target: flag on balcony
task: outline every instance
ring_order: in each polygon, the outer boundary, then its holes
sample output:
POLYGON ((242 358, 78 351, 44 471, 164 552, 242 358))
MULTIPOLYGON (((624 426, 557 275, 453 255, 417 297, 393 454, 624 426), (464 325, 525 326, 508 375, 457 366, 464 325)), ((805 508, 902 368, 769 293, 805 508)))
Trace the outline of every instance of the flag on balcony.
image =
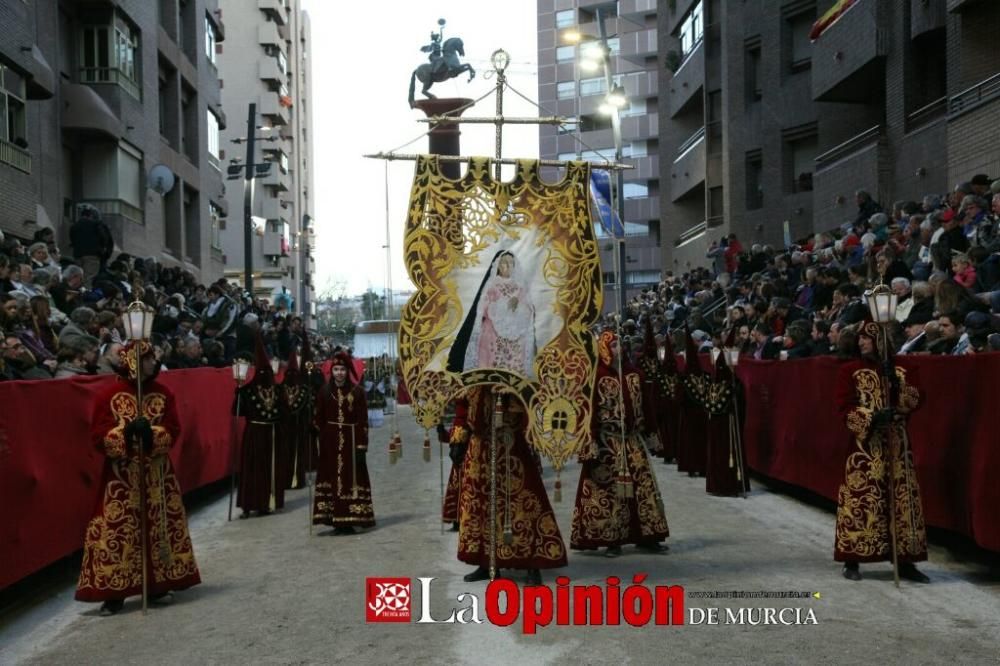
POLYGON ((287 95, 279 95, 279 104, 284 107, 289 108, 293 106, 292 98, 287 95))
POLYGON ((823 33, 827 29, 834 23, 855 4, 858 0, 837 0, 830 9, 826 12, 814 23, 810 33, 810 41, 816 41, 823 33))
POLYGON ((615 238, 624 238, 624 227, 617 213, 611 206, 611 193, 610 172, 602 170, 591 169, 590 189, 593 213, 606 233, 615 238))

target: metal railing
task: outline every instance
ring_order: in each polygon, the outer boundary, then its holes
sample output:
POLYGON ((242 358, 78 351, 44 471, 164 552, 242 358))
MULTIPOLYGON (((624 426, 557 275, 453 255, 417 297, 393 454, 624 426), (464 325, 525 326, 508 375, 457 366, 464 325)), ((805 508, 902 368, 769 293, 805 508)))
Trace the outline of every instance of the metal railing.
POLYGON ((144 210, 120 199, 84 199, 77 202, 91 204, 100 211, 102 215, 116 215, 129 220, 138 224, 144 224, 144 210))
POLYGON ((705 126, 702 126, 683 142, 678 148, 678 156, 674 159, 674 163, 676 163, 682 159, 698 142, 704 139, 705 135, 705 126))
POLYGON ((965 90, 951 97, 948 104, 948 116, 954 116, 963 113, 993 99, 1000 97, 1000 72, 965 90))
POLYGON ((862 132, 815 158, 815 162, 817 171, 826 168, 843 159, 861 150, 877 143, 881 137, 881 125, 877 125, 862 132))
POLYGON ((908 114, 906 120, 907 132, 930 123, 946 115, 948 104, 948 98, 944 96, 908 114))
POLYGON ((32 161, 31 154, 27 151, 6 140, 0 139, 0 161, 26 173, 31 173, 32 161))
POLYGON ((94 67, 90 68, 81 68, 79 73, 80 82, 88 84, 106 84, 117 85, 137 100, 141 101, 141 89, 138 82, 129 77, 126 73, 115 67, 94 67))

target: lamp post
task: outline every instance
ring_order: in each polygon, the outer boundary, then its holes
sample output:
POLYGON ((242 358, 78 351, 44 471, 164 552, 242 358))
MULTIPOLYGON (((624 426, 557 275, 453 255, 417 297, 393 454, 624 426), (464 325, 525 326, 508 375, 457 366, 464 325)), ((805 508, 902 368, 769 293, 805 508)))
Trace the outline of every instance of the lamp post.
MULTIPOLYGON (((610 116, 611 120, 615 154, 614 159, 616 164, 621 163, 623 155, 623 142, 621 130, 621 109, 627 105, 628 101, 624 88, 614 83, 611 71, 611 55, 604 20, 604 10, 597 8, 595 14, 598 31, 596 39, 597 45, 587 49, 587 60, 580 63, 580 68, 594 70, 601 66, 607 93, 605 99, 599 110, 610 116)), ((627 258, 625 240, 624 176, 622 169, 616 169, 612 207, 620 222, 622 231, 621 237, 615 238, 614 262, 618 281, 618 305, 617 310, 621 315, 626 303, 626 277, 625 270, 627 258)), ((588 39, 593 40, 593 36, 582 34, 576 31, 564 32, 564 39, 572 43, 577 43, 588 39)), ((579 99, 579 76, 577 76, 576 88, 579 99)))
POLYGON ((231 450, 231 478, 228 512, 227 520, 231 521, 232 517, 233 499, 235 488, 236 469, 237 451, 236 444, 239 432, 238 425, 238 421, 240 414, 240 401, 241 395, 240 390, 245 382, 249 372, 250 362, 244 358, 236 358, 232 365, 232 376, 237 386, 236 397, 236 407, 233 419, 233 436, 231 450))
MULTIPOLYGON (((889 348, 888 326, 895 318, 897 302, 897 297, 884 282, 881 274, 878 285, 865 292, 865 298, 872 318, 879 328, 880 345, 878 344, 882 369, 881 387, 883 408, 889 415, 886 430, 891 463, 887 472, 890 486, 889 491, 890 529, 894 580, 895 586, 899 588, 898 545, 895 509, 895 448, 892 435, 892 376, 895 371, 889 348)), ((905 480, 909 478, 908 452, 904 448, 903 455, 906 467, 905 480)), ((904 437, 902 446, 906 447, 906 441, 904 437)))
MULTIPOLYGON (((142 390, 143 373, 141 347, 149 342, 155 312, 138 299, 128 306, 123 323, 127 340, 132 341, 136 376, 136 406, 135 419, 144 418, 142 390)), ((138 485, 139 507, 140 550, 142 563, 142 614, 146 615, 148 604, 148 525, 146 479, 146 462, 143 442, 138 442, 137 451, 138 470, 136 477, 138 485)))

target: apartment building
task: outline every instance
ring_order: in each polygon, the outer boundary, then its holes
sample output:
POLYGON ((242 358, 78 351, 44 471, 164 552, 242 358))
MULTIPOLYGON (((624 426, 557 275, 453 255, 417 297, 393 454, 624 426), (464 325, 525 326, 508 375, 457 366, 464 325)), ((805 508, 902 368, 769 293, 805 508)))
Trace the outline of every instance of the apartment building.
POLYGON ((0 46, 0 108, 6 120, 0 126, 0 227, 7 234, 26 240, 42 227, 54 228, 63 255, 72 256, 67 234, 79 203, 90 203, 102 211, 120 251, 143 257, 156 257, 165 264, 183 266, 204 282, 222 276, 222 252, 213 245, 213 224, 225 215, 221 172, 210 151, 215 139, 211 118, 224 125, 212 44, 223 41, 224 31, 215 0, 130 0, 46 1, 0 0, 0 23, 5 27, 0 46), (155 165, 166 165, 174 176, 174 187, 166 192, 148 176, 155 165))
MULTIPOLYGON (((309 54, 311 41, 309 16, 301 10, 299 0, 220 0, 228 36, 218 55, 225 109, 230 122, 220 135, 220 159, 226 166, 246 163, 248 104, 256 104, 256 135, 255 163, 271 162, 268 174, 254 180, 252 256, 254 291, 258 297, 274 300, 284 294, 294 300, 294 311, 306 315, 308 327, 313 328, 315 248, 312 184, 311 115, 310 108, 311 72, 309 54)), ((220 235, 226 262, 226 276, 242 283, 244 272, 244 180, 238 171, 236 179, 227 181, 226 195, 231 213, 220 235)))
MULTIPOLYGON (((624 174, 626 250, 625 277, 629 294, 660 282, 660 189, 658 133, 657 26, 657 2, 653 0, 623 0, 616 2, 585 0, 538 0, 538 70, 540 106, 553 114, 580 119, 579 127, 540 127, 540 157, 545 159, 606 161, 614 159, 615 149, 611 118, 600 110, 608 91, 603 71, 586 71, 581 64, 581 56, 599 41, 598 11, 602 17, 609 50, 609 65, 615 84, 623 86, 629 102, 621 111, 622 149, 623 161, 635 167, 624 174), (581 39, 570 39, 570 33, 576 33, 581 39)), ((597 228, 605 289, 605 311, 615 308, 614 244, 598 224, 597 228)))
POLYGON ((856 0, 836 21, 811 38, 812 25, 834 4, 833 0, 745 0, 675 0, 659 13, 660 88, 665 92, 660 121, 660 158, 663 165, 663 266, 680 270, 704 263, 708 244, 733 231, 744 242, 776 245, 835 228, 856 216, 855 191, 867 190, 887 208, 894 200, 917 199, 928 193, 943 193, 978 172, 1000 177, 1000 42, 994 38, 1000 25, 1000 3, 971 0, 856 0))

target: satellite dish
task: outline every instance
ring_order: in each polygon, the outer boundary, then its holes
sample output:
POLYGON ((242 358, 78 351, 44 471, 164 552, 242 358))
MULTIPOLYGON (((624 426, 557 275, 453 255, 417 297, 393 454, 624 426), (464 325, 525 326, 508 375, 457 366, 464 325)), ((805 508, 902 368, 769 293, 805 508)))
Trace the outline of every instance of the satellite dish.
POLYGON ((149 188, 153 190, 162 196, 170 192, 173 188, 175 184, 175 176, 171 169, 165 165, 161 164, 157 164, 149 171, 149 188))

